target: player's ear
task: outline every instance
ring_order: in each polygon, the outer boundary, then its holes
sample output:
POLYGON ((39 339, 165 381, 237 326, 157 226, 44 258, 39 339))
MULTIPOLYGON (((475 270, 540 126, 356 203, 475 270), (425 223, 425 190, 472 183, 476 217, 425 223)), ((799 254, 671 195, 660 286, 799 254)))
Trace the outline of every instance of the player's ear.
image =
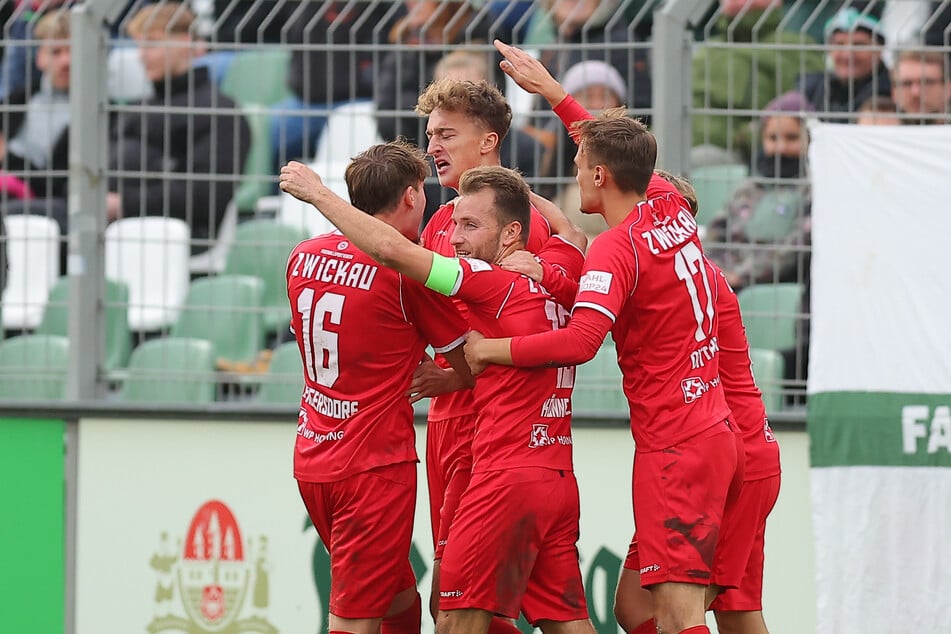
POLYGON ((488 132, 482 136, 482 141, 480 148, 482 154, 486 154, 494 150, 498 149, 499 143, 500 142, 499 135, 495 132, 488 132))
POLYGON ((402 201, 404 205, 412 209, 415 208, 416 198, 419 194, 412 186, 407 186, 403 194, 402 201))
POLYGON ((522 227, 520 221, 511 221, 503 228, 503 243, 506 245, 512 244, 520 239, 522 234, 522 227))

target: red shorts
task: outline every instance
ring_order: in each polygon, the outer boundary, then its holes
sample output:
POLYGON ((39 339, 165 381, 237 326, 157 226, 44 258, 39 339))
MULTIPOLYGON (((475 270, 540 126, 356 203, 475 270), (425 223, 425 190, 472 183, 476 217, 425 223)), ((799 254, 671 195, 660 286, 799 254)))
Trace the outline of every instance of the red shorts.
POLYGON ((758 611, 762 609, 762 585, 764 558, 764 543, 766 519, 777 501, 780 487, 780 474, 747 482, 742 486, 737 503, 727 513, 718 545, 718 559, 721 555, 731 568, 738 567, 741 571, 741 577, 737 586, 723 591, 713 602, 709 609, 721 611, 758 611))
POLYGON ((474 434, 476 415, 471 414, 428 423, 427 430, 426 465, 435 560, 441 560, 448 535, 450 525, 458 507, 460 498, 468 486, 471 474, 472 464, 471 446, 474 434))
POLYGON ((330 555, 331 587, 329 611, 338 617, 352 619, 383 617, 396 594, 417 584, 409 559, 416 497, 416 463, 400 463, 381 467, 335 482, 320 483, 298 482, 300 493, 310 517, 330 555))
POLYGON ((696 436, 669 448, 651 452, 635 451, 632 493, 634 502, 635 538, 639 544, 639 561, 625 567, 639 570, 642 587, 664 582, 676 582, 706 585, 717 582, 715 554, 720 528, 728 498, 739 485, 738 444, 733 431, 725 420, 696 436))
POLYGON ((579 536, 579 495, 574 473, 544 468, 526 467, 474 474, 459 506, 441 564, 439 610, 474 608, 517 619, 520 610, 533 625, 542 619, 563 622, 588 618, 576 543, 579 536))

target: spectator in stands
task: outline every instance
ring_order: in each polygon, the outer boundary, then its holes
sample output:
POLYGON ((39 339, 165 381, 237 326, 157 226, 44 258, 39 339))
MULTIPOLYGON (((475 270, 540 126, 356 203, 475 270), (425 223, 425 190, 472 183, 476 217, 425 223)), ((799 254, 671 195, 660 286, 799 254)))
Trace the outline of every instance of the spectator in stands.
POLYGON ((504 37, 504 33, 493 31, 495 19, 490 13, 477 11, 469 2, 450 0, 444 2, 437 0, 406 0, 407 13, 390 30, 389 42, 399 47, 387 50, 375 75, 377 118, 379 134, 386 142, 401 135, 417 145, 425 142, 424 121, 412 112, 418 97, 433 79, 436 65, 444 55, 463 43, 489 43, 489 36, 504 37), (437 50, 419 48, 420 44, 441 46, 437 50))
MULTIPOLYGON (((573 66, 582 61, 596 60, 608 62, 626 79, 626 91, 619 98, 631 108, 646 110, 651 106, 651 80, 646 42, 650 34, 641 27, 650 23, 642 19, 632 28, 631 21, 622 13, 632 8, 629 1, 620 8, 618 0, 542 0, 539 4, 540 17, 550 19, 554 46, 541 46, 541 60, 555 76, 562 76, 573 66), (609 48, 605 44, 642 44, 637 46, 609 48)), ((639 0, 635 5, 645 5, 644 0, 639 0)), ((544 103, 541 109, 547 110, 548 105, 544 103)))
POLYGON ((693 107, 722 110, 723 114, 698 114, 693 117, 693 146, 710 145, 727 150, 745 160, 752 150, 751 115, 727 113, 732 110, 759 110, 775 97, 793 88, 798 74, 805 72, 821 72, 824 66, 822 53, 815 50, 797 50, 772 46, 809 45, 816 43, 804 34, 791 34, 780 29, 783 16, 782 5, 772 0, 720 0, 720 18, 707 43, 718 45, 699 47, 693 61, 693 107), (753 47, 745 44, 766 45, 753 47))
POLYGON ((40 43, 36 52, 36 63, 41 72, 40 81, 11 93, 3 105, 11 107, 0 120, 0 147, 6 179, 11 179, 4 188, 8 196, 3 201, 3 211, 8 215, 27 213, 50 216, 55 219, 64 235, 67 229, 67 209, 70 111, 69 102, 70 74, 70 19, 67 9, 57 9, 47 13, 37 20, 32 33, 40 43))
POLYGON ((904 124, 934 124, 947 123, 949 119, 949 103, 951 103, 951 82, 947 70, 948 58, 943 51, 932 49, 919 49, 917 50, 904 50, 898 54, 892 72, 892 94, 900 114, 911 116, 901 118, 904 124))
POLYGON ((759 124, 760 144, 756 151, 755 174, 737 188, 723 213, 711 222, 704 240, 708 257, 719 265, 733 288, 738 289, 754 283, 805 281, 808 268, 808 258, 805 249, 810 244, 809 187, 804 183, 807 131, 803 115, 814 111, 813 106, 798 92, 788 92, 768 103, 759 124))
POLYGON ((898 115, 896 103, 890 97, 878 97, 873 95, 860 105, 858 109, 858 116, 856 123, 860 125, 897 125, 901 124, 901 120, 898 115))
POLYGON ((143 5, 127 24, 129 33, 139 46, 141 58, 156 95, 141 105, 151 109, 119 113, 109 168, 129 174, 113 180, 107 199, 108 220, 131 216, 156 215, 182 218, 190 225, 194 252, 206 251, 217 232, 228 204, 234 194, 236 179, 242 172, 250 144, 250 127, 232 100, 221 94, 210 79, 208 68, 193 68, 192 59, 204 52, 204 44, 194 34, 195 15, 180 1, 143 5))
POLYGON ((342 102, 372 99, 374 94, 374 59, 380 55, 369 50, 351 50, 346 46, 378 43, 382 33, 384 38, 395 21, 405 11, 396 3, 304 2, 290 15, 287 42, 293 45, 288 83, 293 96, 271 107, 271 138, 276 171, 289 160, 312 157, 327 117, 327 110, 342 102), (327 45, 336 45, 329 49, 316 48, 327 45))
POLYGON ((799 89, 819 112, 823 114, 822 119, 850 123, 852 119, 838 113, 855 113, 860 104, 873 97, 887 97, 892 95, 888 69, 881 60, 885 39, 878 20, 852 6, 841 9, 825 26, 825 43, 831 47, 828 54, 832 70, 820 73, 811 73, 799 78, 799 89))

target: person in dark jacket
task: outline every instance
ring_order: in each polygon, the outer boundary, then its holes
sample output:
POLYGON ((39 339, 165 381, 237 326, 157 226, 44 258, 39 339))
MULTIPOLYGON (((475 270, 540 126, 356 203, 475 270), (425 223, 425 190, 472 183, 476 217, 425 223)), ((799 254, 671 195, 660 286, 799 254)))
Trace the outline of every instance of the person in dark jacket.
POLYGON ((243 170, 250 145, 250 127, 234 101, 220 93, 205 68, 193 68, 192 59, 204 52, 204 45, 193 36, 194 14, 178 1, 143 6, 129 21, 128 32, 137 41, 146 73, 155 87, 155 96, 142 104, 145 108, 119 114, 109 167, 122 173, 112 184, 106 201, 109 220, 132 216, 155 215, 183 218, 190 226, 194 253, 206 250, 217 232, 243 170))
POLYGON ((889 72, 882 60, 885 38, 878 21, 875 17, 851 6, 841 9, 825 26, 825 42, 832 47, 829 52, 832 69, 826 72, 806 74, 799 79, 799 90, 819 112, 821 119, 845 123, 856 121, 844 113, 856 113, 860 105, 874 97, 891 97, 891 86, 889 72))

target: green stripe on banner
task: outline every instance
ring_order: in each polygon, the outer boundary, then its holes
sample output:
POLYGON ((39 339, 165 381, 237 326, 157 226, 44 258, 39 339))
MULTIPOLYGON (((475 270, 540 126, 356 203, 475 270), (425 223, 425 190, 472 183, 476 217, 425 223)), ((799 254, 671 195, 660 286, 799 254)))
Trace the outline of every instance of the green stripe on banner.
POLYGON ((850 392, 828 392, 810 395, 807 422, 810 445, 811 467, 856 466, 862 465, 951 467, 951 395, 850 392))
POLYGON ((0 565, 0 632, 63 632, 65 596, 64 490, 65 422, 56 420, 32 419, 0 419, 0 565))

